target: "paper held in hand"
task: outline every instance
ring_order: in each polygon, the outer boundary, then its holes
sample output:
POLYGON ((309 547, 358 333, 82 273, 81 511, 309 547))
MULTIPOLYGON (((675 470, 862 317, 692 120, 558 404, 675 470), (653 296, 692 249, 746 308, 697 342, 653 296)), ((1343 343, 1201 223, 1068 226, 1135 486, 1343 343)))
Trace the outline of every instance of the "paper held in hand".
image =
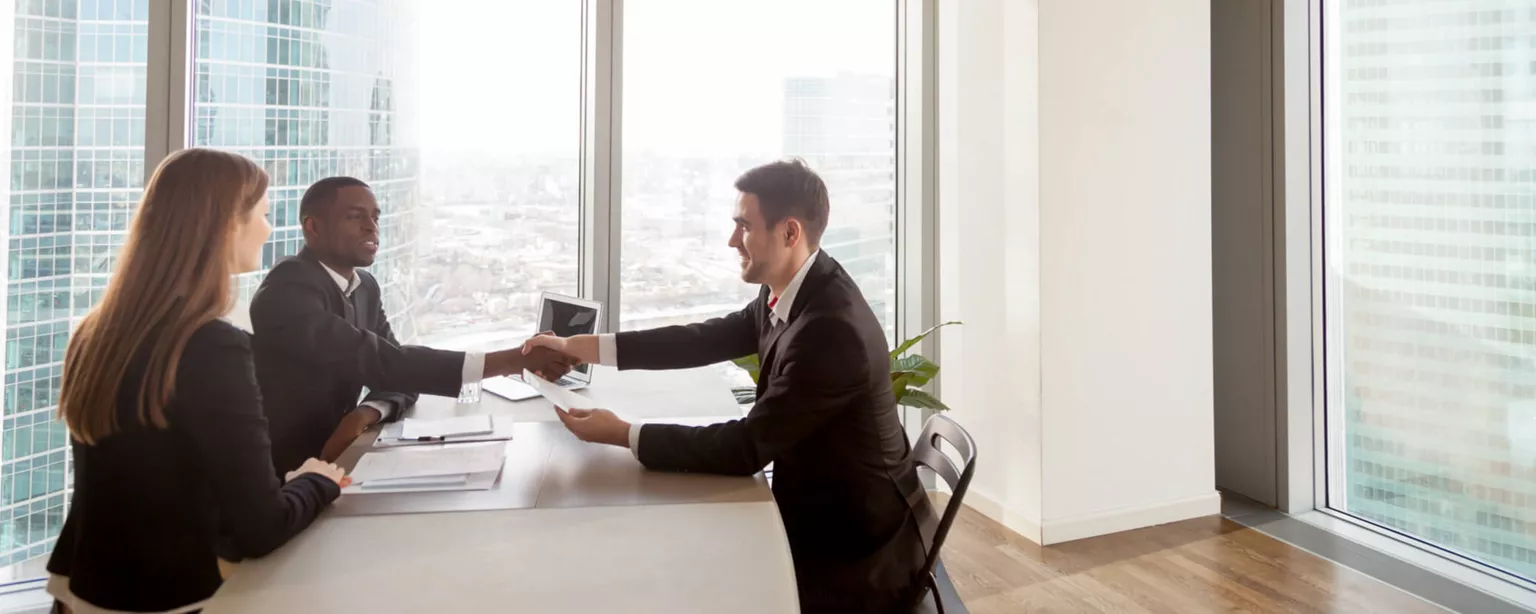
POLYGON ((588 398, 565 389, 545 380, 528 370, 523 370, 523 381, 532 387, 543 397, 556 406, 565 409, 599 409, 598 405, 588 398))

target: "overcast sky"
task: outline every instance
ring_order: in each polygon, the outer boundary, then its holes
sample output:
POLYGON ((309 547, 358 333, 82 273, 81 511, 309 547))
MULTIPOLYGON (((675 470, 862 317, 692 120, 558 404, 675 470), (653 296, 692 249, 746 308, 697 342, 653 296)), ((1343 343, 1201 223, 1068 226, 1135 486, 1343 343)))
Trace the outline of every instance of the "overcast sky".
MULTIPOLYGON (((754 154, 777 154, 781 146, 783 84, 786 77, 835 75, 840 72, 893 76, 895 68, 895 0, 627 0, 624 4, 624 147, 626 152, 754 154)), ((417 89, 413 92, 424 153, 575 153, 578 147, 581 19, 579 0, 434 0, 416 6, 414 52, 417 89)))

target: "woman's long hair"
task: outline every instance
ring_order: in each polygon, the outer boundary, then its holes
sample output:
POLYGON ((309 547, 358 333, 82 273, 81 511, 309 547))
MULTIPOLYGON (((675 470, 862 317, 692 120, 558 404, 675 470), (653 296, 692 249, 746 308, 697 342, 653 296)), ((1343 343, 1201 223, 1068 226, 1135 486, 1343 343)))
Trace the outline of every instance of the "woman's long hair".
POLYGON ((102 301, 84 319, 68 345, 63 369, 59 412, 75 440, 94 445, 119 430, 116 403, 131 363, 145 348, 150 352, 136 404, 139 424, 166 428, 164 410, 173 394, 179 360, 190 337, 200 327, 233 308, 231 244, 236 230, 267 192, 268 175, 252 161, 236 154, 204 149, 187 149, 169 155, 149 180, 102 301))

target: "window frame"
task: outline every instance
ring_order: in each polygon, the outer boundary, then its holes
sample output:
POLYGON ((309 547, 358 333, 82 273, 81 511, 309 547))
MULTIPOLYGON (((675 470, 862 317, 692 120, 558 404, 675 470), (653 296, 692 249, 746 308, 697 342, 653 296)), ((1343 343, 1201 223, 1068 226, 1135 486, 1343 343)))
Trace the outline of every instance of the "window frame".
POLYGON ((1335 94, 1327 88, 1328 50, 1337 48, 1337 41, 1328 41, 1324 22, 1331 0, 1272 1, 1274 82, 1274 157, 1279 167, 1274 175, 1277 200, 1277 243, 1283 251, 1276 293, 1277 332, 1283 341, 1277 344, 1279 446, 1279 509, 1306 523, 1508 601, 1522 604, 1536 597, 1536 582, 1413 536, 1348 513, 1329 504, 1333 491, 1330 473, 1342 479, 1343 459, 1330 456, 1343 432, 1329 428, 1329 406, 1343 401, 1331 384, 1342 380, 1340 348, 1328 342, 1328 314, 1336 312, 1337 294, 1327 275, 1327 241, 1339 239, 1326 234, 1329 152, 1340 152, 1334 121, 1324 110, 1335 107, 1326 98, 1335 94))
MULTIPOLYGON (((933 326, 937 312, 937 146, 936 29, 938 0, 889 0, 897 14, 896 48, 892 49, 896 70, 896 89, 895 328, 898 342, 933 326)), ((578 288, 582 297, 606 303, 605 331, 618 331, 620 290, 622 153, 623 0, 582 0, 580 167, 578 288)), ((149 3, 144 168, 146 182, 166 156, 191 144, 194 134, 195 16, 192 0, 168 0, 149 3)), ((43 590, 46 578, 0 584, 0 610, 46 608, 50 602, 43 590)), ((915 437, 931 411, 900 407, 901 415, 910 437, 915 437)), ((913 349, 939 362, 937 341, 928 340, 913 349)), ((933 380, 930 391, 939 394, 942 378, 933 380)), ((5 303, 0 301, 0 317, 4 317, 5 303)))

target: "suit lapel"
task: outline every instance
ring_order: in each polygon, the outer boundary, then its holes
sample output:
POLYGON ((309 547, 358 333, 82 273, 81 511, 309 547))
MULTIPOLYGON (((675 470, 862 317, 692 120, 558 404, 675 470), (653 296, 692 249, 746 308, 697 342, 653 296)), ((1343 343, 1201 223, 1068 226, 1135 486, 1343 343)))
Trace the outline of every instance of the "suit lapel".
MULTIPOLYGON (((329 311, 355 325, 359 324, 356 317, 352 312, 356 310, 348 308, 353 305, 343 293, 319 259, 307 247, 302 249, 295 257, 309 266, 310 273, 326 290, 327 294, 331 299, 328 305, 329 311)), ((363 288, 359 287, 354 293, 354 297, 363 288)))
POLYGON ((812 297, 835 276, 840 267, 828 254, 822 252, 817 257, 802 283, 789 313, 789 320, 778 326, 772 326, 771 310, 767 308, 767 298, 770 292, 765 288, 760 298, 764 307, 764 320, 761 325, 769 328, 760 346, 760 373, 770 373, 776 354, 777 343, 788 328, 801 317, 812 297))
POLYGON ((772 317, 771 312, 764 318, 767 320, 764 325, 768 327, 766 336, 761 344, 761 354, 766 356, 771 355, 772 351, 775 347, 778 340, 789 326, 788 322, 782 324, 777 326, 772 326, 772 317))

